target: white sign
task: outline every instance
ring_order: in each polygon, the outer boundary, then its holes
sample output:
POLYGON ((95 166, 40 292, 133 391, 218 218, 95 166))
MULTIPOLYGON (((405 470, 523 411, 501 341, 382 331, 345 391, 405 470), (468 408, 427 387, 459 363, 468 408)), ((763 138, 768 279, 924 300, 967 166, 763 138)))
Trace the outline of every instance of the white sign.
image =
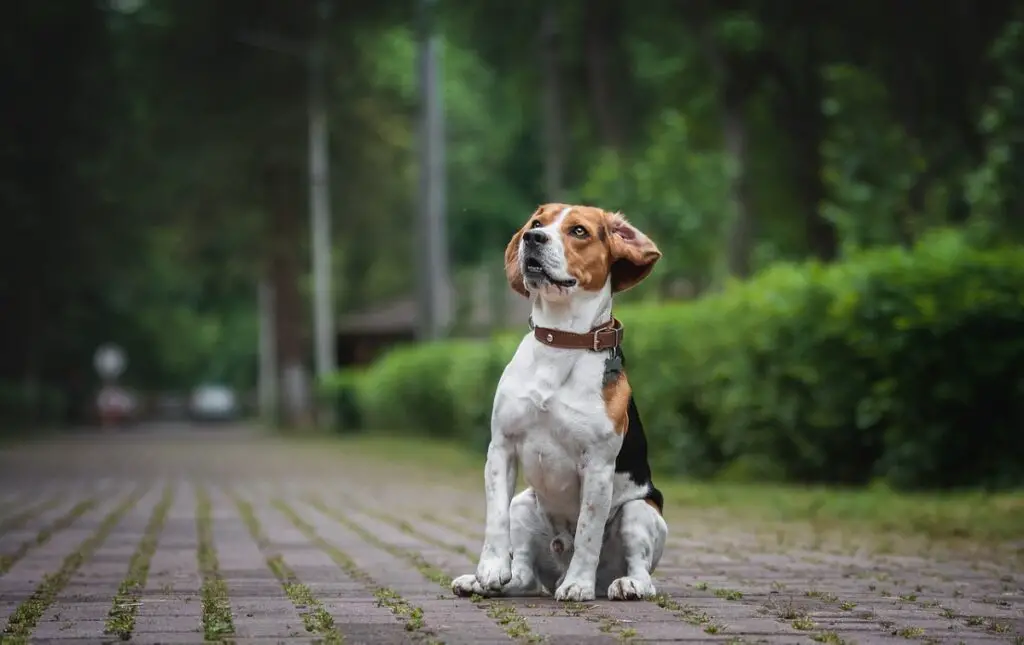
POLYGON ((98 347, 94 355, 94 366, 99 376, 104 379, 114 379, 121 375, 124 371, 127 365, 127 358, 123 349, 117 345, 112 343, 107 343, 98 347))

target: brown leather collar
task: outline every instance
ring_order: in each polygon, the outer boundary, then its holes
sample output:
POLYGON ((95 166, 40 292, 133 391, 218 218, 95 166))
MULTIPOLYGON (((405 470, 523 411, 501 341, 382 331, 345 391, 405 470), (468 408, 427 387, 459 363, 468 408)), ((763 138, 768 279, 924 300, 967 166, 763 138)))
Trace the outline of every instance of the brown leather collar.
POLYGON ((585 349, 593 351, 601 351, 615 348, 621 345, 623 336, 623 327, 621 322, 613 317, 610 323, 606 323, 585 333, 577 333, 554 329, 534 326, 531 317, 529 326, 533 329, 535 338, 543 344, 552 347, 568 349, 585 349))

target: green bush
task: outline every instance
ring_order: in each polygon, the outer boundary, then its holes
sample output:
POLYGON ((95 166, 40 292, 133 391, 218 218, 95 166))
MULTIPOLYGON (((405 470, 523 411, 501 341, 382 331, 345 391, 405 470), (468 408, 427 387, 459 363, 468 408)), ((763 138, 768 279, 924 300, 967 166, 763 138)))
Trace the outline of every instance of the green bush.
POLYGON ((318 394, 321 402, 334 407, 335 422, 337 429, 344 433, 356 432, 364 426, 358 401, 358 388, 361 382, 362 372, 354 369, 346 369, 337 371, 317 384, 318 394))
MULTIPOLYGON (((887 249, 859 253, 838 264, 777 265, 747 282, 732 284, 719 293, 694 302, 626 308, 616 311, 625 324, 627 369, 653 448, 650 455, 655 469, 689 476, 859 484, 879 479, 899 488, 972 486, 1003 487, 1024 484, 1024 250, 1018 248, 983 250, 972 248, 954 233, 934 234, 911 250, 887 249)), ((484 341, 454 341, 395 349, 366 372, 356 387, 360 415, 368 427, 406 430, 430 436, 454 438, 482 449, 488 443, 490 410, 495 384, 522 336, 518 333, 484 341)))

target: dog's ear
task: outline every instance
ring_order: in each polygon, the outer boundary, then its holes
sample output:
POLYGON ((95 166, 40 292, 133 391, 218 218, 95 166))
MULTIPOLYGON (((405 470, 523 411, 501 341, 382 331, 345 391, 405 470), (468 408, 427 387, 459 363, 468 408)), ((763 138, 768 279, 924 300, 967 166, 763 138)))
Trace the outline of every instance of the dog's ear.
POLYGON ((507 246, 505 252, 505 270, 507 279, 512 289, 524 297, 529 297, 529 294, 525 287, 524 280, 520 264, 519 249, 521 240, 525 229, 521 228, 513 237, 507 246))
POLYGON ((633 225, 629 224, 621 214, 609 213, 607 219, 607 224, 612 265, 611 270, 612 291, 615 293, 627 290, 638 284, 648 276, 662 255, 660 251, 648 237, 633 225))

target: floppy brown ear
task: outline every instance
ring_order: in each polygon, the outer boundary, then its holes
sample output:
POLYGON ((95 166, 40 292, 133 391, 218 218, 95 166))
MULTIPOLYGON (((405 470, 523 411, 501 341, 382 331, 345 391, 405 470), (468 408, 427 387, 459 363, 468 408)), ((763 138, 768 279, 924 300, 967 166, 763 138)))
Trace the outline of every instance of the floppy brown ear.
POLYGON ((519 251, 520 243, 525 229, 520 229, 513 237, 507 246, 505 252, 505 270, 507 279, 512 289, 521 295, 528 298, 529 294, 524 285, 524 277, 521 270, 519 258, 519 251))
POLYGON ((630 224, 619 214, 609 214, 608 224, 609 238, 612 262, 611 271, 612 292, 615 293, 627 290, 638 284, 649 275, 662 255, 660 251, 652 241, 638 229, 630 224))

